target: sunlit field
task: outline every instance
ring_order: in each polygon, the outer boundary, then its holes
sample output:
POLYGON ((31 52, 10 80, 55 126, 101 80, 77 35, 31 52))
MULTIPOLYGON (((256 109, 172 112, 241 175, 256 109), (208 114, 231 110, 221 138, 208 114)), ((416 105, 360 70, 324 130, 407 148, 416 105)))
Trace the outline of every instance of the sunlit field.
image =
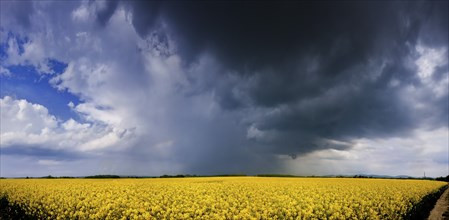
POLYGON ((210 177, 204 178, 142 179, 1 179, 0 196, 6 198, 10 204, 19 206, 29 215, 40 218, 63 219, 159 219, 163 218, 180 219, 401 219, 407 217, 426 195, 436 192, 447 184, 443 182, 422 180, 363 179, 335 178, 275 178, 253 177, 210 177))

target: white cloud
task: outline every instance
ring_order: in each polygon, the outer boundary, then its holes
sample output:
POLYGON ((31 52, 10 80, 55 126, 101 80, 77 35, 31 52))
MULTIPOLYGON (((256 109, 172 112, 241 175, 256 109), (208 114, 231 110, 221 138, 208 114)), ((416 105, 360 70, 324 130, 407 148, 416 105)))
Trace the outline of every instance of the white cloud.
POLYGON ((448 61, 447 58, 447 47, 435 48, 428 47, 420 43, 418 43, 415 48, 419 55, 419 57, 415 62, 418 68, 418 72, 417 73, 419 77, 423 80, 425 80, 433 75, 434 72, 436 67, 438 67, 446 65, 448 61))
MULTIPOLYGON (((99 30, 91 31, 99 27, 95 22, 83 22, 85 12, 81 5, 74 10, 61 10, 72 15, 69 19, 56 13, 42 13, 48 16, 40 21, 49 22, 45 29, 40 28, 29 34, 30 41, 42 43, 40 47, 57 59, 69 64, 62 74, 54 75, 50 82, 56 89, 65 90, 80 97, 81 104, 68 103, 70 109, 79 115, 85 122, 79 122, 72 119, 60 122, 53 118, 54 127, 44 126, 37 127, 41 131, 36 133, 18 132, 2 133, 2 147, 37 144, 45 148, 68 150, 74 149, 79 152, 95 152, 100 154, 109 170, 125 173, 157 174, 182 172, 186 167, 186 161, 199 160, 205 156, 197 151, 209 151, 217 145, 216 139, 210 135, 218 136, 220 128, 232 122, 220 114, 212 94, 208 92, 192 95, 186 94, 192 90, 190 82, 186 77, 189 73, 191 77, 208 76, 210 80, 221 69, 214 68, 213 59, 204 59, 193 68, 185 67, 182 60, 176 53, 174 42, 171 38, 166 42, 141 39, 130 22, 131 12, 120 6, 113 15, 107 25, 99 30), (55 24, 57 20, 67 22, 72 28, 61 27, 55 24), (47 33, 51 33, 53 41, 46 41, 47 33), (208 139, 200 138, 206 133, 210 133, 208 139), (214 129, 209 128, 215 124, 222 124, 214 129), (152 50, 155 43, 157 51, 152 50), (151 50, 143 49, 144 45, 151 50)), ((36 120, 40 118, 52 117, 48 112, 29 120, 36 120)), ((13 102, 4 108, 13 108, 13 102)), ((2 117, 2 124, 9 126, 10 122, 4 123, 2 117)), ((51 10, 51 4, 45 10, 51 10)), ((65 160, 61 164, 68 164, 65 160)))
POLYGON ((31 146, 46 149, 76 151, 91 151, 106 148, 116 147, 119 143, 124 144, 128 141, 129 131, 125 129, 115 127, 105 124, 99 124, 94 122, 80 123, 72 119, 62 122, 58 121, 55 116, 49 114, 47 108, 41 105, 31 103, 25 100, 18 100, 6 96, 0 100, 1 112, 1 147, 4 148, 26 147, 31 146))
POLYGON ((447 47, 434 48, 418 43, 415 48, 419 55, 419 57, 415 61, 415 65, 418 67, 417 74, 424 86, 420 88, 414 88, 413 90, 416 92, 422 93, 425 91, 430 91, 433 97, 437 98, 441 98, 448 94, 449 90, 449 72, 445 71, 439 80, 438 78, 432 77, 434 75, 436 68, 444 66, 448 64, 448 58, 447 47))
POLYGON ((73 11, 71 15, 73 20, 78 21, 84 22, 88 21, 92 14, 85 2, 78 7, 78 8, 73 11))
POLYGON ((38 164, 42 165, 51 166, 60 165, 61 163, 60 161, 54 160, 48 160, 44 159, 42 160, 38 160, 38 164))
POLYGON ((421 177, 425 171, 427 176, 437 177, 438 176, 445 176, 449 171, 447 165, 449 161, 448 156, 449 152, 448 128, 440 128, 435 130, 415 130, 412 136, 401 138, 355 139, 351 141, 354 145, 350 150, 344 151, 334 150, 330 149, 326 150, 316 151, 293 160, 286 157, 283 158, 286 169, 293 173, 312 175, 317 173, 328 174, 347 174, 351 175, 362 174, 403 175, 421 177))
POLYGON ((106 9, 108 1, 92 1, 94 2, 83 0, 85 1, 82 1, 80 6, 75 9, 71 12, 71 17, 73 21, 78 22, 85 22, 94 20, 96 17, 96 12, 106 9))
POLYGON ((12 76, 12 73, 7 69, 2 66, 0 66, 0 76, 12 76))
POLYGON ((0 104, 2 108, 1 114, 2 124, 2 134, 6 133, 10 133, 21 132, 32 134, 41 134, 45 128, 52 129, 57 128, 57 121, 55 117, 48 114, 48 110, 41 105, 35 104, 30 103, 25 100, 16 100, 8 96, 3 97, 5 98, 0 99, 0 104))
POLYGON ((46 74, 46 73, 50 74, 55 73, 48 64, 48 56, 46 51, 42 43, 39 38, 28 41, 22 44, 22 51, 16 38, 9 38, 8 43, 7 41, 8 48, 6 52, 7 56, 3 64, 3 65, 7 66, 12 65, 31 65, 35 67, 39 73, 46 74))
POLYGON ((12 64, 19 63, 21 58, 19 52, 20 52, 19 47, 17 40, 18 39, 12 38, 10 38, 7 42, 8 49, 7 49, 6 53, 8 57, 5 61, 6 64, 12 64))

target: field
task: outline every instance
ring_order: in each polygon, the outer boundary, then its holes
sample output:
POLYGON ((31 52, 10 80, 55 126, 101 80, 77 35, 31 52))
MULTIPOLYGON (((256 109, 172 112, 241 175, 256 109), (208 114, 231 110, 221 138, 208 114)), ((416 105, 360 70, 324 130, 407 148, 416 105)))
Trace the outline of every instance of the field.
POLYGON ((40 218, 65 219, 158 219, 166 218, 177 219, 368 219, 400 219, 409 218, 410 213, 416 210, 423 198, 442 189, 447 183, 435 181, 417 180, 331 178, 275 178, 253 177, 211 177, 207 178, 127 179, 0 179, 0 197, 6 198, 10 204, 25 210, 26 214, 40 218))

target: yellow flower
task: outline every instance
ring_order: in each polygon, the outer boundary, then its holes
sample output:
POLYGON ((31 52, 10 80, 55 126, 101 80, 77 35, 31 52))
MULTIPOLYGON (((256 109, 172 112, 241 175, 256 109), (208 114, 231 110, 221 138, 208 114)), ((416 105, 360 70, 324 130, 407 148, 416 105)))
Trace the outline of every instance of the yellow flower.
POLYGON ((361 219, 401 219, 420 202, 423 197, 440 189, 446 183, 434 181, 412 180, 358 179, 330 178, 301 178, 215 177, 212 178, 150 179, 91 180, 85 179, 58 179, 50 180, 0 179, 0 196, 5 197, 13 204, 17 204, 30 214, 42 219, 159 219, 163 218, 180 219, 361 219))

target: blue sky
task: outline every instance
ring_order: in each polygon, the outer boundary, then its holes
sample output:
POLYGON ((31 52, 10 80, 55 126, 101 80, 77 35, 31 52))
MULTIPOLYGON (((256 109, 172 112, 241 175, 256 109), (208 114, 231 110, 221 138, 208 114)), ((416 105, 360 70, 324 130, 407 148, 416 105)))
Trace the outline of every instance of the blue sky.
MULTIPOLYGON (((33 103, 39 103, 47 107, 50 114, 55 115, 63 120, 67 120, 71 118, 77 118, 77 114, 73 113, 68 105, 71 102, 77 105, 80 101, 78 97, 70 93, 65 90, 61 91, 54 88, 49 82, 50 77, 48 76, 39 74, 35 67, 28 65, 16 65, 14 66, 9 66, 3 67, 10 72, 10 75, 4 75, 0 76, 2 80, 2 87, 0 95, 3 97, 8 96, 14 97, 16 99, 25 99, 33 103)), ((55 60, 51 60, 52 71, 56 74, 60 74, 63 72, 67 65, 55 60)), ((5 52, 3 48, 1 52, 5 52)))
POLYGON ((449 118, 448 23, 447 1, 420 2, 307 3, 301 2, 266 2, 257 5, 239 2, 75 1, 1 1, 0 28, 1 130, 0 176, 77 176, 101 174, 131 175, 257 173, 283 173, 299 175, 341 175, 374 174, 420 176, 425 172, 429 176, 444 176, 449 174, 449 118), (320 16, 324 11, 328 16, 320 16))

